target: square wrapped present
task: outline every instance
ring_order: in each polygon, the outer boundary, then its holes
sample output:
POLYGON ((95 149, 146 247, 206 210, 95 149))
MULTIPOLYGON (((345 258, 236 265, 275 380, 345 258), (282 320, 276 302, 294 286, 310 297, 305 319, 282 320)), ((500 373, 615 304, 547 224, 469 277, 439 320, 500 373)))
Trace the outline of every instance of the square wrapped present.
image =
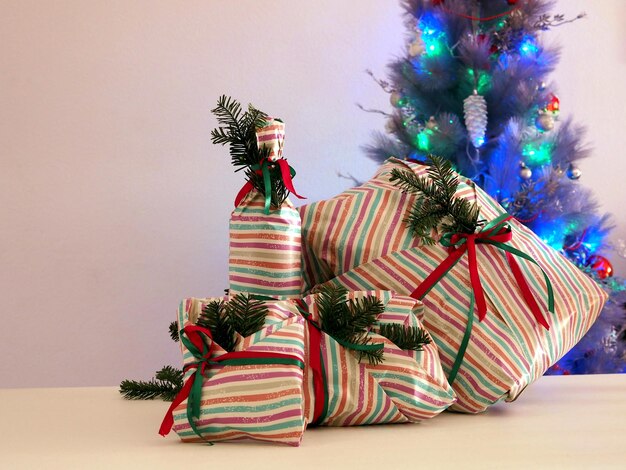
POLYGON ((606 300, 606 294, 597 284, 559 253, 547 245, 522 224, 508 216, 500 205, 474 184, 461 178, 454 196, 477 203, 484 225, 481 232, 469 234, 453 234, 446 239, 447 247, 439 243, 427 246, 412 237, 405 222, 416 196, 404 193, 389 183, 393 168, 411 172, 418 176, 427 176, 427 166, 390 158, 379 170, 371 181, 324 203, 316 203, 302 208, 304 256, 307 281, 311 283, 332 279, 330 283, 352 290, 385 289, 423 299, 425 310, 424 323, 438 347, 443 366, 459 399, 450 409, 466 412, 479 412, 501 399, 511 401, 578 342, 596 319, 606 300), (391 205, 386 201, 398 201, 391 205))
POLYGON ((285 301, 268 303, 263 328, 245 337, 235 334, 233 351, 227 352, 218 341, 231 342, 228 337, 212 336, 211 330, 197 325, 199 316, 205 306, 212 302, 222 302, 230 299, 204 299, 190 298, 182 301, 178 313, 178 322, 181 329, 181 348, 184 360, 185 384, 166 416, 160 431, 164 436, 172 427, 182 440, 191 442, 251 439, 299 446, 306 426, 302 388, 304 361, 304 321, 293 304, 285 301))
POLYGON ((423 328, 419 317, 423 312, 422 303, 406 296, 394 296, 390 291, 347 292, 347 300, 351 302, 366 298, 378 299, 384 307, 368 335, 368 347, 382 346, 382 361, 374 363, 364 357, 360 358, 359 345, 350 345, 322 331, 317 332, 320 322, 319 293, 307 296, 301 301, 307 319, 305 341, 307 361, 304 377, 305 410, 308 421, 317 425, 338 426, 414 422, 434 417, 455 402, 455 396, 441 367, 436 346, 423 328), (405 331, 419 332, 427 336, 426 343, 415 350, 404 350, 381 332, 392 325, 405 331), (323 389, 315 386, 325 384, 323 389))

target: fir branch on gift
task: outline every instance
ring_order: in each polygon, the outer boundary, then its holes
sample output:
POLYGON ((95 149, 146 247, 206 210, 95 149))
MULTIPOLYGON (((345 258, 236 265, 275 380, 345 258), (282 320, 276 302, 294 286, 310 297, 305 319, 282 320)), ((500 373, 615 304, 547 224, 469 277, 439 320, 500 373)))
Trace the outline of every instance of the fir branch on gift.
POLYGON ((136 400, 148 400, 160 398, 166 401, 172 401, 183 386, 183 371, 170 366, 164 366, 162 369, 156 372, 155 377, 148 381, 126 380, 122 381, 120 385, 120 392, 125 399, 136 400))
POLYGON ((406 350, 421 351, 423 347, 433 342, 425 329, 418 327, 406 327, 403 325, 397 324, 383 323, 380 324, 378 333, 382 336, 386 337, 402 350, 406 350))
POLYGON ((179 340, 178 321, 174 321, 170 323, 169 328, 169 333, 171 338, 174 342, 178 342, 179 340))
POLYGON ((230 352, 233 351, 236 345, 235 331, 225 302, 221 300, 213 300, 206 304, 198 318, 196 324, 210 330, 212 335, 212 339, 225 350, 230 352))
POLYGON ((227 309, 229 318, 233 327, 241 336, 246 337, 257 332, 263 327, 268 311, 264 301, 254 299, 250 296, 246 294, 237 294, 227 303, 227 309))
POLYGON ((257 145, 255 132, 257 125, 262 125, 266 116, 260 111, 250 105, 248 111, 244 113, 241 104, 233 98, 222 95, 218 100, 217 106, 210 111, 217 117, 220 127, 213 129, 211 135, 213 144, 229 145, 232 163, 236 167, 250 166, 260 162, 261 156, 257 145))
MULTIPOLYGON (((372 341, 368 334, 369 330, 376 321, 378 315, 384 311, 384 306, 378 298, 371 296, 354 300, 347 300, 347 290, 341 286, 327 285, 320 288, 316 301, 319 313, 320 328, 332 337, 339 340, 358 345, 371 345, 372 341)), ((373 364, 377 364, 383 361, 383 349, 368 351, 357 351, 359 360, 365 357, 373 364)))
POLYGON ((406 192, 418 195, 405 221, 414 235, 421 238, 424 244, 434 244, 436 240, 432 236, 432 230, 447 232, 462 233, 472 233, 476 230, 480 209, 478 205, 463 198, 454 197, 459 183, 458 177, 449 161, 431 154, 426 161, 429 165, 427 172, 428 176, 419 176, 408 170, 392 169, 390 181, 402 190, 406 192))
MULTIPOLYGON (((268 157, 270 150, 266 147, 259 148, 257 143, 256 130, 265 124, 267 115, 249 104, 247 111, 243 111, 240 103, 233 98, 222 95, 218 100, 217 107, 210 111, 216 115, 219 126, 211 131, 212 143, 223 145, 228 144, 231 156, 231 160, 237 171, 244 169, 246 178, 253 186, 257 190, 265 196, 265 187, 262 174, 257 173, 252 167, 259 164, 268 157)), ((271 186, 271 203, 274 207, 278 207, 288 198, 289 192, 285 186, 280 170, 277 165, 269 165, 271 186)))
POLYGON ((247 294, 240 293, 234 296, 227 302, 220 300, 210 301, 203 309, 196 323, 201 326, 210 330, 214 341, 227 351, 234 351, 236 344, 235 332, 239 333, 242 337, 246 337, 257 332, 263 327, 268 311, 264 301, 254 299, 247 294))

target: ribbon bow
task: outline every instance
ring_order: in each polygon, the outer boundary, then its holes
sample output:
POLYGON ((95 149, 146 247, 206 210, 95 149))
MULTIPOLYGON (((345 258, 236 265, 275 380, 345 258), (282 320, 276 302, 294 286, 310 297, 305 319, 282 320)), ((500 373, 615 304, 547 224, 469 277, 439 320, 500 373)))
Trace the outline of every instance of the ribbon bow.
POLYGON ((196 421, 200 416, 202 388, 205 377, 205 372, 208 367, 219 364, 226 366, 270 364, 294 365, 304 369, 304 364, 299 358, 286 354, 255 351, 238 351, 226 353, 216 359, 210 359, 216 347, 210 330, 196 325, 189 325, 180 331, 180 340, 196 360, 184 366, 184 372, 195 369, 194 373, 189 377, 167 411, 158 432, 163 436, 169 434, 174 422, 173 411, 187 398, 187 418, 193 431, 204 440, 196 425, 196 421))
MULTIPOLYGON (((251 165, 250 169, 258 175, 263 175, 263 185, 265 197, 265 205, 264 209, 266 214, 270 214, 270 209, 272 188, 270 172, 277 165, 280 171, 282 180, 286 188, 297 197, 301 199, 306 199, 297 193, 294 187, 292 179, 296 173, 295 171, 282 156, 285 132, 283 120, 267 117, 264 125, 256 130, 256 135, 257 145, 259 149, 265 147, 268 151, 268 156, 264 158, 257 164, 251 165)), ((235 200, 235 207, 237 207, 241 201, 253 188, 252 182, 248 181, 239 192, 235 200)))
POLYGON ((549 330, 549 326, 514 255, 530 261, 541 269, 545 280, 548 299, 548 311, 554 314, 554 295, 552 285, 546 273, 536 261, 529 255, 507 244, 513 237, 511 226, 506 222, 513 217, 505 213, 484 226, 482 230, 476 233, 445 233, 439 241, 450 250, 448 257, 411 293, 411 297, 420 300, 453 268, 466 251, 468 255, 468 266, 472 290, 468 323, 457 357, 448 381, 452 383, 459 369, 468 343, 473 321, 472 313, 475 305, 479 321, 485 318, 487 311, 485 296, 479 275, 476 248, 476 244, 488 244, 505 251, 506 258, 519 288, 525 301, 537 322, 549 330))

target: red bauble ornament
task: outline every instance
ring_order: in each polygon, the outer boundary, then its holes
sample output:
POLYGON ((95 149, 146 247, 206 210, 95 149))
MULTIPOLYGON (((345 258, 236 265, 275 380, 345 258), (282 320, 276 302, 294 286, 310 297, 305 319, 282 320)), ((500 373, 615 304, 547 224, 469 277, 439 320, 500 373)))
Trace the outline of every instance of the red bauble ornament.
POLYGON ((597 275, 601 279, 605 279, 612 276, 614 272, 611 262, 606 258, 600 255, 592 255, 588 260, 587 266, 589 266, 597 275))
POLYGON ((518 2, 518 0, 507 0, 507 3, 510 5, 516 5, 518 2))
POLYGON ((550 112, 557 113, 560 111, 560 101, 558 97, 556 95, 552 94, 549 102, 545 109, 550 112))

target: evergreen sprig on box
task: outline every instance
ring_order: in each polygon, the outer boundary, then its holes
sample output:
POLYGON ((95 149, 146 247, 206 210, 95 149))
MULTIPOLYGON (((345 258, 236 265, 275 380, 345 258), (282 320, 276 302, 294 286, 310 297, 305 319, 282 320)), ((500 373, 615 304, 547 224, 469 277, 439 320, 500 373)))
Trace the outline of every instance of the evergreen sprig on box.
MULTIPOLYGON (((266 190, 262 176, 254 167, 269 157, 270 149, 266 147, 259 148, 257 143, 256 130, 265 124, 268 116, 250 104, 245 112, 238 101, 223 94, 218 100, 217 107, 211 110, 217 118, 219 126, 211 131, 212 143, 223 145, 228 144, 233 165, 237 171, 244 170, 246 178, 253 186, 257 190, 265 196, 266 190)), ((280 207, 290 194, 285 185, 280 170, 277 165, 270 165, 269 170, 271 185, 271 204, 275 207, 280 207)))
MULTIPOLYGON (((376 296, 369 296, 358 299, 347 299, 348 291, 344 287, 328 284, 319 288, 316 303, 318 308, 320 328, 335 339, 361 346, 373 345, 374 341, 368 333, 376 326, 378 334, 387 338, 402 350, 411 350, 418 351, 431 342, 431 338, 424 329, 417 327, 407 327, 397 324, 377 323, 378 316, 383 313, 385 308, 382 302, 376 296)), ((365 357, 371 364, 378 364, 384 360, 383 348, 371 350, 357 351, 359 360, 365 357)))
MULTIPOLYGON (((226 302, 219 300, 210 301, 204 308, 198 319, 197 324, 210 330, 214 341, 227 351, 234 351, 236 344, 236 332, 245 337, 255 333, 263 327, 268 310, 263 301, 255 299, 245 294, 238 294, 226 302)), ((161 370, 157 371, 154 378, 147 381, 137 380, 122 380, 119 391, 125 399, 147 400, 160 398, 167 401, 172 401, 183 386, 183 370, 170 366, 164 366, 161 370)), ((178 322, 172 322, 169 326, 169 334, 174 341, 179 341, 178 322)))
POLYGON ((455 195, 459 182, 458 177, 449 161, 437 156, 430 155, 427 160, 427 176, 419 176, 408 170, 392 169, 390 181, 406 192, 418 195, 405 220, 414 235, 420 238, 425 245, 433 244, 437 241, 432 235, 432 230, 457 233, 474 233, 478 224, 480 209, 478 205, 455 195))

